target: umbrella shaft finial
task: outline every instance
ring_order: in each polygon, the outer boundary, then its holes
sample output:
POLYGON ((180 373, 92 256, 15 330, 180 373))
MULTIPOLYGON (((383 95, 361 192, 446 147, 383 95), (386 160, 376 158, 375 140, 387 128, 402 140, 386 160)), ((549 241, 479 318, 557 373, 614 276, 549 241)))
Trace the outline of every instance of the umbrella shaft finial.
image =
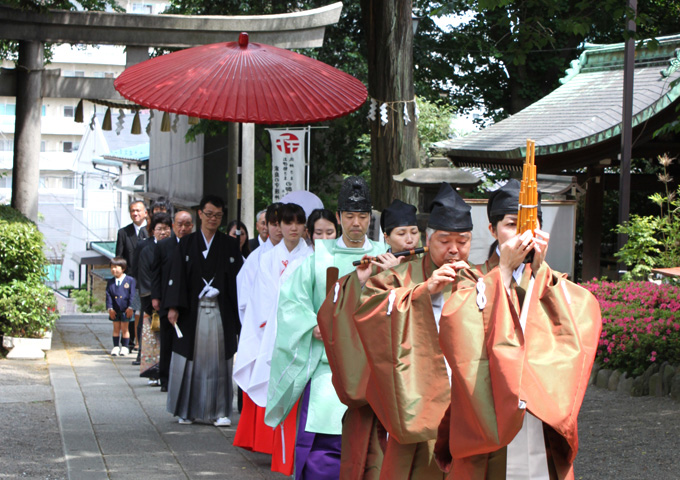
POLYGON ((240 47, 243 48, 247 48, 249 41, 248 33, 244 32, 241 32, 239 36, 238 42, 240 47))

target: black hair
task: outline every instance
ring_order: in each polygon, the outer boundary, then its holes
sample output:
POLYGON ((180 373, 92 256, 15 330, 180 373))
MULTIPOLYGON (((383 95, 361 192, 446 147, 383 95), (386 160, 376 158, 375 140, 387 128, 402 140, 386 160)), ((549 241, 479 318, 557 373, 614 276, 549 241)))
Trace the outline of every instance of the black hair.
POLYGON ((280 210, 280 214, 281 222, 288 223, 299 223, 305 226, 306 220, 306 215, 304 209, 300 206, 294 203, 287 203, 283 204, 280 210))
POLYGON ((310 214, 307 220, 307 229, 309 237, 313 240, 314 228, 316 221, 320 219, 324 219, 330 222, 334 225, 337 237, 340 233, 336 215, 331 211, 327 209, 314 209, 310 214))
POLYGON ((199 204, 199 210, 203 211, 206 205, 209 203, 213 205, 218 208, 223 209, 224 207, 224 202, 222 198, 216 195, 205 195, 201 200, 199 204))
POLYGON ((152 217, 148 227, 150 236, 153 236, 153 232, 158 224, 163 224, 168 226, 172 228, 173 223, 171 215, 167 212, 156 212, 152 217))
POLYGON ((122 257, 115 257, 110 260, 110 266, 118 266, 122 267, 122 269, 124 272, 127 268, 127 261, 122 257))
POLYGON ((268 206, 266 211, 265 218, 267 223, 275 224, 280 222, 281 218, 281 208, 284 204, 279 202, 275 202, 268 206))
POLYGON ((227 224, 225 232, 228 235, 232 228, 238 225, 240 226, 241 236, 245 236, 245 241, 242 249, 241 250, 243 256, 246 257, 250 254, 250 249, 248 239, 249 241, 249 237, 248 230, 244 223, 236 220, 232 220, 227 224))
POLYGON ((172 216, 173 214, 173 207, 170 201, 164 196, 160 196, 155 200, 151 202, 150 212, 153 212, 157 208, 164 210, 172 216))

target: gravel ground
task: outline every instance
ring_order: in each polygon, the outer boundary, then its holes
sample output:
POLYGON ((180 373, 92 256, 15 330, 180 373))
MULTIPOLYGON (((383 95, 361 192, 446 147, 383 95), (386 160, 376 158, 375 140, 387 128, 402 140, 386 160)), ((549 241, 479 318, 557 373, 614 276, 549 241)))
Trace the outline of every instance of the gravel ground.
POLYGON ((576 479, 657 480, 668 480, 680 478, 680 403, 668 398, 644 397, 631 397, 590 386, 585 398, 579 417, 579 451, 574 467, 576 479))
POLYGON ((61 480, 67 478, 66 466, 49 377, 48 367, 46 361, 28 361, 0 359, 0 479, 12 479, 61 480))

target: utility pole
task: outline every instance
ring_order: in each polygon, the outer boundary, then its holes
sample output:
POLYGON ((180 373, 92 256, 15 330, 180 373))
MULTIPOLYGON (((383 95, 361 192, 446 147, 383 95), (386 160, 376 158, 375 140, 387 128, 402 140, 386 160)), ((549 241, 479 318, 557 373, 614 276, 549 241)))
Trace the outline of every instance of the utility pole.
MULTIPOLYGON (((635 49, 635 41, 637 6, 637 0, 628 0, 628 9, 626 30, 627 38, 625 42, 624 61, 623 107, 622 116, 619 199, 619 224, 621 225, 629 220, 630 202, 630 178, 632 150, 632 125, 635 49)), ((624 247, 628 240, 627 234, 618 233, 617 246, 619 251, 624 247)), ((622 272, 625 268, 624 263, 619 263, 618 270, 622 272)))

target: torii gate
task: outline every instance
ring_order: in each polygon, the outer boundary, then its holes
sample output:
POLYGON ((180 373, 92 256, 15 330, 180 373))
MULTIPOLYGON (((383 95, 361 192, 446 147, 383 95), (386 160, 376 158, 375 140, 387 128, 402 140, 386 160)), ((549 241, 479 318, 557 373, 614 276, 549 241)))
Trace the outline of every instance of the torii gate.
MULTIPOLYGON (((313 48, 322 46, 326 26, 338 23, 343 3, 339 2, 321 8, 287 14, 252 16, 202 16, 125 14, 117 13, 50 10, 46 12, 35 12, 0 6, 0 36, 5 39, 19 42, 19 57, 16 69, 2 69, 0 76, 0 96, 16 96, 16 111, 11 205, 36 222, 38 211, 39 159, 41 132, 41 106, 43 97, 62 98, 93 98, 117 101, 125 100, 113 89, 113 79, 89 78, 65 78, 44 69, 43 48, 45 43, 96 44, 126 45, 126 68, 147 59, 149 47, 183 48, 233 40, 243 31, 247 31, 253 41, 285 48, 313 48)), ((254 160, 252 156, 243 160, 244 188, 252 191, 254 160)), ((243 214, 244 221, 253 220, 253 206, 245 204, 243 214)))

